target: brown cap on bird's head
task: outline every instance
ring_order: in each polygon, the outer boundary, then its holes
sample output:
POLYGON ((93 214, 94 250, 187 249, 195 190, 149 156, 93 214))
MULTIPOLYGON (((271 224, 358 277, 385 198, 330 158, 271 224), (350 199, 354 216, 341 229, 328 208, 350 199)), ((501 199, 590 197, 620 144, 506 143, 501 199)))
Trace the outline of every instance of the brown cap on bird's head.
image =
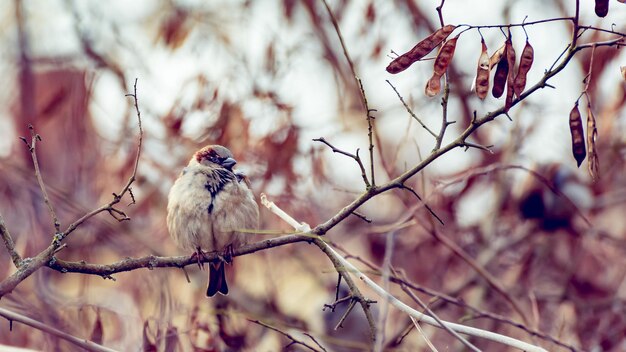
POLYGON ((198 163, 209 166, 220 166, 230 170, 236 164, 236 160, 234 159, 232 154, 229 149, 220 145, 208 145, 197 151, 194 155, 192 160, 195 159, 198 163))

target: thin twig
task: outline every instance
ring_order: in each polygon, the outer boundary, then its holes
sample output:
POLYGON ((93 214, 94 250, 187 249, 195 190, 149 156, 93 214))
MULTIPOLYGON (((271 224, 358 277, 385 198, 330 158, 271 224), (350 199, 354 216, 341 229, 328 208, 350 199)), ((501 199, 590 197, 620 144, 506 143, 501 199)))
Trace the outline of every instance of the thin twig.
POLYGON ((444 25, 444 21, 442 11, 443 11, 443 7, 445 3, 445 0, 441 0, 441 1, 440 5, 436 7, 436 12, 437 10, 439 20, 440 22, 440 26, 443 27, 444 25))
POLYGON ((351 214, 353 215, 364 221, 368 223, 372 223, 372 220, 367 217, 364 215, 358 212, 355 211, 351 214))
POLYGON ((438 222, 442 225, 445 225, 443 221, 430 207, 427 203, 423 201, 421 197, 417 194, 417 192, 410 187, 404 184, 403 185, 398 188, 400 188, 408 191, 416 197, 424 206, 431 214, 432 216, 436 218, 438 222))
POLYGON ((22 259, 15 249, 15 245, 13 240, 1 214, 0 215, 0 235, 2 238, 6 248, 9 253, 11 257, 12 261, 16 268, 20 267, 22 263, 22 259))
POLYGON ((297 339, 288 333, 284 332, 277 328, 273 327, 258 320, 246 319, 249 321, 274 331, 284 336, 290 340, 291 340, 291 344, 297 344, 302 346, 312 351, 320 351, 312 346, 311 346, 304 342, 297 339))
MULTIPOLYGON (((116 220, 120 221, 129 220, 130 218, 121 210, 114 208, 121 200, 122 198, 127 192, 132 195, 131 187, 136 179, 137 172, 143 144, 143 132, 141 116, 138 99, 137 88, 138 79, 135 79, 133 93, 124 95, 133 98, 137 118, 138 122, 139 136, 136 157, 134 162, 133 171, 131 175, 119 194, 113 193, 113 199, 108 203, 87 213, 69 225, 67 229, 63 233, 60 239, 61 241, 63 239, 75 230, 83 223, 90 218, 102 212, 106 211, 110 213, 116 220)), ((131 196, 132 200, 131 204, 134 204, 134 196, 131 196)))
POLYGON ((349 157, 356 161, 361 171, 362 177, 367 189, 371 186, 366 174, 364 166, 359 155, 359 149, 357 149, 356 154, 353 154, 339 149, 335 147, 327 141, 324 137, 320 137, 312 140, 315 141, 320 142, 330 147, 333 153, 338 153, 349 157))
POLYGON ((116 352, 116 350, 100 345, 88 340, 70 335, 55 328, 15 312, 0 307, 0 315, 11 321, 16 321, 34 328, 41 331, 52 335, 69 342, 87 351, 102 352, 116 352))
POLYGON ((366 114, 366 118, 368 126, 369 151, 371 168, 370 173, 371 186, 375 186, 374 157, 373 149, 374 149, 373 141, 372 120, 375 118, 370 114, 376 110, 371 108, 370 110, 362 82, 357 74, 352 60, 349 54, 342 35, 337 21, 331 9, 326 0, 322 0, 333 25, 340 42, 344 55, 349 65, 352 75, 355 80, 356 86, 359 90, 361 96, 361 100, 366 114))
POLYGON ((31 135, 31 141, 29 144, 26 139, 27 138, 21 137, 21 139, 27 146, 31 155, 35 171, 35 174, 44 199, 44 201, 49 211, 53 221, 53 225, 55 229, 55 233, 58 234, 60 231, 60 223, 53 206, 49 198, 46 188, 45 184, 42 177, 39 165, 36 152, 36 141, 43 141, 40 135, 36 133, 32 124, 27 125, 31 135))
POLYGON ((302 332, 303 334, 304 335, 310 338, 322 351, 327 352, 327 350, 313 337, 310 333, 306 332, 302 332))
POLYGON ((490 154, 494 154, 493 150, 489 149, 493 147, 493 145, 485 146, 469 142, 464 142, 467 151, 469 148, 473 148, 477 149, 482 150, 490 154))
POLYGON ((478 263, 466 252, 460 247, 446 236, 440 233, 437 229, 434 228, 429 232, 438 240, 454 253, 468 264, 484 278, 490 286, 500 294, 512 307, 520 316, 525 324, 529 326, 529 322, 523 310, 518 303, 491 274, 478 263))
POLYGON ((575 0, 575 14, 572 21, 573 22, 572 35, 571 43, 571 47, 576 47, 578 37, 579 25, 580 0, 575 0))
POLYGON ((442 112, 442 120, 441 127, 439 133, 436 137, 436 143, 433 151, 439 150, 443 142, 443 140, 447 127, 456 122, 452 121, 448 122, 448 104, 450 88, 449 85, 447 71, 444 75, 444 88, 443 95, 441 100, 442 112))
POLYGON ((394 91, 402 103, 409 114, 427 131, 434 137, 437 138, 437 135, 430 129, 416 116, 393 84, 388 80, 385 81, 391 86, 391 87, 394 91))
POLYGON ((439 317, 410 290, 407 285, 401 284, 402 290, 410 297, 437 322, 443 329, 447 331, 464 345, 471 350, 476 351, 474 352, 479 352, 480 350, 460 335, 455 331, 446 326, 439 317))

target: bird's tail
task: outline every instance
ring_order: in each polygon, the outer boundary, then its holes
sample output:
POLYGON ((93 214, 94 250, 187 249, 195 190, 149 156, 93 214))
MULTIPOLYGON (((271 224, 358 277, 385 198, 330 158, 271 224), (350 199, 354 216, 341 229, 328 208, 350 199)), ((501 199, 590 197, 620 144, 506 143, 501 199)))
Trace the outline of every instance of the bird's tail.
POLYGON ((228 295, 228 288, 226 280, 225 271, 225 267, 224 262, 220 260, 216 262, 212 262, 207 266, 209 267, 208 274, 208 286, 206 296, 210 297, 214 296, 218 292, 224 295, 228 295))

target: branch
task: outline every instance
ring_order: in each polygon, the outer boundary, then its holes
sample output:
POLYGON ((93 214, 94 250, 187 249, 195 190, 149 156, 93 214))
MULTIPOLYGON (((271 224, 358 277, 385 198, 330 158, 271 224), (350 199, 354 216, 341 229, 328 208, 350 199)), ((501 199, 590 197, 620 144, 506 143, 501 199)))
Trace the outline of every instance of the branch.
POLYGON ((44 201, 49 211, 53 221, 53 225, 55 229, 55 233, 58 234, 60 231, 60 223, 48 195, 40 170, 36 152, 36 141, 43 141, 40 135, 35 133, 34 128, 31 124, 27 125, 31 135, 31 143, 28 143, 25 137, 19 137, 27 146, 31 155, 35 171, 35 174, 44 199, 44 201))
MULTIPOLYGON (((314 238, 314 243, 320 247, 329 257, 333 262, 337 261, 341 264, 342 272, 349 272, 356 276, 379 295, 398 309, 413 317, 436 327, 440 326, 438 322, 431 317, 413 309, 383 289, 344 258, 325 242, 320 236, 314 238)), ((548 352, 544 349, 513 338, 488 331, 449 322, 441 321, 444 325, 457 332, 486 339, 497 342, 529 352, 548 352)), ((273 211, 278 208, 271 202, 270 210, 280 217, 289 224, 299 224, 297 221, 283 211, 273 211)))
MULTIPOLYGON (((313 236, 309 234, 311 230, 308 224, 298 222, 286 213, 272 202, 267 200, 265 194, 261 194, 261 203, 271 211, 285 221, 297 231, 307 232, 307 234, 303 235, 309 242, 317 245, 328 257, 330 259, 339 275, 345 280, 353 296, 349 298, 353 301, 359 302, 366 316, 370 329, 370 337, 372 341, 375 341, 376 333, 376 328, 369 304, 374 302, 364 298, 360 291, 348 273, 344 269, 340 262, 336 260, 336 258, 328 252, 328 246, 323 242, 319 236, 313 236)), ((345 316, 350 312, 353 307, 351 303, 345 316)))
POLYGON ((444 223, 438 215, 432 210, 428 204, 424 202, 420 196, 410 187, 403 184, 400 188, 408 191, 416 197, 424 206, 431 214, 432 216, 436 218, 441 225, 445 225, 444 223))
MULTIPOLYGON (((297 344, 302 346, 314 352, 320 351, 302 341, 300 341, 295 338, 289 334, 269 325, 257 320, 246 319, 249 321, 274 331, 284 336, 290 340, 292 341, 289 345, 284 347, 285 351, 290 345, 297 344)), ((313 340, 319 347, 321 347, 314 338, 313 340)), ((322 348, 322 350, 324 350, 325 351, 326 350, 322 348)))
POLYGON ((116 352, 116 350, 111 349, 87 340, 73 336, 23 315, 17 313, 0 307, 0 315, 11 321, 16 321, 32 327, 39 330, 52 335, 69 342, 87 351, 106 352, 116 352))
MULTIPOLYGON (((18 284, 44 265, 53 266, 56 261, 54 255, 62 246, 62 241, 88 219, 104 211, 108 211, 112 215, 119 221, 129 220, 125 213, 113 207, 120 202, 122 198, 128 191, 132 196, 131 186, 135 179, 142 145, 143 135, 140 112, 138 107, 137 88, 137 78, 134 85, 134 93, 129 95, 134 98, 135 107, 139 124, 139 138, 138 149, 133 172, 129 179, 123 188, 119 195, 114 193, 112 201, 96 209, 89 212, 68 226, 68 228, 63 232, 58 231, 58 221, 51 205, 48 200, 47 202, 55 223, 56 232, 51 244, 34 258, 29 258, 22 260, 21 264, 17 271, 0 283, 0 298, 6 294, 11 292, 18 284), (116 214, 121 217, 113 215, 116 214)), ((41 140, 40 136, 34 133, 31 125, 29 127, 33 136, 31 145, 21 137, 30 148, 36 172, 45 199, 49 198, 48 197, 40 174, 35 152, 35 144, 37 140, 41 140)))
POLYGON ((434 137, 437 138, 437 135, 424 124, 413 112, 404 100, 403 98, 397 90, 395 86, 388 80, 385 81, 392 87, 392 88, 402 103, 409 114, 427 131, 434 137))
POLYGON ((367 189, 371 186, 366 174, 364 166, 359 155, 359 149, 357 149, 356 154, 352 154, 348 152, 343 151, 335 147, 327 141, 324 137, 320 137, 312 140, 315 141, 320 142, 330 147, 333 153, 338 153, 349 157, 356 161, 361 171, 362 177, 367 189))
POLYGON ((15 249, 14 241, 7 228, 3 218, 0 213, 0 234, 7 249, 16 268, 20 267, 22 263, 22 259, 15 249))
POLYGON ((525 324, 529 325, 528 319, 525 315, 523 310, 518 303, 500 284, 495 277, 494 277, 485 269, 479 264, 466 252, 446 236, 440 233, 434 228, 430 231, 433 236, 456 255, 468 264, 482 277, 486 280, 490 287, 491 287, 501 295, 513 308, 520 316, 525 324))
MULTIPOLYGON (((215 251, 210 253, 206 253, 199 259, 195 255, 164 257, 151 255, 138 258, 127 258, 120 261, 109 264, 101 264, 87 263, 83 261, 73 262, 55 258, 46 265, 50 268, 63 273, 80 273, 100 276, 107 279, 113 279, 112 275, 118 273, 130 271, 142 268, 152 269, 162 267, 184 268, 189 265, 197 265, 198 260, 204 263, 208 263, 219 259, 218 255, 215 251)), ((239 256, 292 243, 303 242, 312 242, 314 237, 304 234, 292 234, 261 241, 250 244, 234 249, 232 253, 233 257, 239 256)))
POLYGON ((371 185, 375 187, 374 159, 373 148, 374 150, 373 139, 373 131, 372 120, 375 118, 370 114, 376 110, 374 109, 370 109, 368 103, 366 95, 361 80, 357 74, 352 60, 351 59, 344 41, 336 19, 326 0, 322 0, 340 41, 341 46, 345 57, 349 65, 353 77, 354 77, 356 85, 359 90, 362 103, 366 113, 366 118, 368 125, 369 151, 371 171, 371 185))
POLYGON ((102 212, 107 211, 117 220, 120 221, 131 220, 125 213, 113 207, 118 204, 126 193, 130 193, 132 201, 129 205, 135 203, 134 196, 133 197, 131 186, 136 179, 137 170, 142 148, 143 138, 143 132, 141 116, 138 104, 137 85, 138 79, 135 79, 134 86, 134 90, 132 94, 126 94, 126 96, 133 97, 136 114, 138 120, 139 136, 138 147, 132 174, 131 175, 119 194, 113 193, 113 200, 106 204, 96 209, 89 212, 68 226, 68 227, 59 238, 62 240, 88 219, 102 212))
POLYGON ((469 349, 475 352, 480 352, 480 350, 456 332, 448 327, 441 319, 408 288, 408 286, 403 283, 401 285, 402 290, 408 295, 424 310, 445 330, 447 331, 469 349))
MULTIPOLYGON (((509 319, 503 316, 476 308, 463 300, 435 290, 421 286, 408 280, 403 272, 401 277, 398 273, 403 270, 396 269, 394 275, 390 277, 390 281, 399 285, 404 291, 406 287, 430 296, 435 299, 430 301, 439 301, 453 304, 476 313, 469 318, 462 321, 466 321, 471 319, 486 318, 494 320, 501 323, 507 324, 522 330, 533 336, 546 340, 574 352, 578 351, 578 349, 559 340, 551 336, 530 328, 525 325, 509 319)), ((334 242, 327 242, 344 253, 346 259, 354 259, 366 266, 375 274, 380 275, 380 268, 364 259, 358 256, 350 254, 338 244, 334 242)))

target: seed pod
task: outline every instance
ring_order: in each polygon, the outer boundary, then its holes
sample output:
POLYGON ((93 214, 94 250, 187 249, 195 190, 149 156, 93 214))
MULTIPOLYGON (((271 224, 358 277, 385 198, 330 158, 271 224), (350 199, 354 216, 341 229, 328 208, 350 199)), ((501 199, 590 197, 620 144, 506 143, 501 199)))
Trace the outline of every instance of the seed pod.
POLYGON ((626 81, 626 66, 621 66, 620 69, 623 79, 626 81))
POLYGON ((433 75, 429 80, 425 88, 425 94, 429 97, 433 97, 437 95, 440 92, 441 88, 441 76, 434 74, 433 75))
POLYGON ((520 97, 523 92, 525 88, 526 83, 527 75, 532 65, 534 58, 534 49, 527 40, 524 48, 521 55, 520 60, 518 71, 514 81, 514 91, 516 96, 520 97))
POLYGON ((491 70, 499 63, 502 58, 504 54, 505 47, 506 47, 504 43, 497 51, 493 53, 489 60, 490 71, 491 70))
POLYGON ((386 70, 390 73, 395 74, 403 71, 415 62, 419 60, 429 53, 449 36, 457 27, 453 25, 446 25, 422 40, 409 51, 395 59, 387 66, 386 70))
POLYGON ((435 60, 434 67, 434 75, 440 76, 440 77, 444 75, 453 57, 455 51, 456 45, 458 38, 458 36, 446 42, 445 42, 439 51, 435 60))
POLYGON ((505 109, 507 110, 511 107, 514 96, 514 70, 516 57, 515 56, 515 51, 512 44, 511 36, 509 33, 509 38, 507 39, 506 46, 506 57, 509 70, 507 77, 507 93, 505 101, 505 109))
POLYGON ((591 177, 593 181, 599 180, 599 159, 597 153, 596 141, 597 137, 597 132, 595 116, 594 117, 589 101, 587 107, 587 145, 589 158, 588 159, 588 170, 591 177))
POLYGON ((581 116, 580 112, 578 108, 578 102, 576 102, 574 108, 571 110, 569 123, 572 140, 572 149, 573 155, 579 168, 586 156, 585 144, 581 116))
POLYGON ((489 81, 490 67, 489 56, 487 52, 487 47, 483 39, 481 39, 482 51, 478 61, 477 74, 476 73, 475 87, 477 95, 480 99, 485 99, 488 93, 489 87, 489 81))
POLYGON ((508 61, 506 58, 506 46, 505 48, 502 57, 499 61, 497 65, 496 71, 494 75, 494 81, 492 89, 492 95, 496 98, 500 98, 503 94, 509 70, 508 61))
POLYGON ((600 17, 604 17, 608 14, 609 0, 596 0, 595 3, 595 11, 596 15, 600 17))

